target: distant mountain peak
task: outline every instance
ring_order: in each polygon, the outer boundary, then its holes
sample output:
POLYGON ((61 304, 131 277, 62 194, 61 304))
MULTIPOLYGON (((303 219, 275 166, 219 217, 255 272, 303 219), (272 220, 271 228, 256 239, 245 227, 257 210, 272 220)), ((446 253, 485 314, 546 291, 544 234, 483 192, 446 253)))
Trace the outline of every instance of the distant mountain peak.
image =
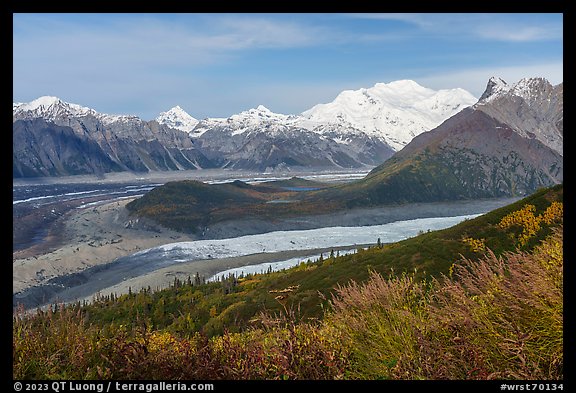
POLYGON ((493 76, 489 80, 486 88, 484 92, 480 97, 479 102, 488 102, 503 93, 507 92, 510 88, 506 82, 502 79, 498 77, 493 76))
POLYGON ((253 117, 255 116, 260 118, 264 117, 265 118, 275 119, 277 120, 286 118, 291 116, 283 114, 277 113, 272 111, 264 105, 260 104, 256 108, 252 108, 241 112, 238 114, 230 116, 232 117, 240 115, 244 117, 253 117))
POLYGON ((112 115, 100 113, 93 109, 76 104, 67 102, 55 96, 42 96, 28 103, 13 103, 13 114, 21 118, 41 118, 49 120, 53 120, 64 117, 82 117, 90 115, 95 117, 107 125, 118 121, 139 120, 139 117, 128 115, 112 115))
POLYGON ((96 111, 79 105, 66 102, 55 96, 42 96, 28 103, 22 103, 15 105, 13 103, 13 112, 23 113, 27 112, 36 117, 42 117, 50 119, 55 117, 64 115, 81 116, 89 114, 96 114, 96 111))
POLYGON ((492 76, 489 80, 489 82, 488 83, 497 85, 506 86, 507 86, 507 82, 502 79, 502 78, 494 76, 492 76))
POLYGON ((177 129, 188 133, 192 131, 199 121, 195 118, 190 115, 184 110, 178 105, 165 112, 161 112, 159 116, 155 119, 158 123, 163 124, 171 128, 177 129))
POLYGON ((404 79, 402 80, 398 80, 387 83, 376 83, 373 88, 385 88, 383 87, 394 89, 423 89, 430 90, 416 82, 416 81, 408 79, 404 79))
POLYGON ((530 77, 521 79, 512 86, 507 84, 503 79, 496 77, 491 77, 488 82, 486 89, 478 101, 479 104, 485 104, 503 96, 507 95, 519 97, 527 101, 532 101, 535 97, 552 88, 552 86, 547 79, 540 77, 530 77))
POLYGON ((275 123, 279 125, 285 125, 295 116, 291 115, 287 115, 273 112, 263 105, 258 105, 258 106, 231 116, 226 120, 229 122, 239 122, 242 126, 255 125, 275 123))
POLYGON ((317 105, 302 113, 302 117, 307 121, 300 123, 313 130, 315 125, 322 127, 317 130, 331 131, 327 124, 340 129, 347 129, 354 133, 360 132, 383 140, 397 151, 403 148, 414 136, 431 129, 461 110, 476 103, 477 99, 468 92, 462 89, 435 90, 421 86, 415 81, 406 79, 385 83, 376 83, 373 87, 356 90, 347 90, 342 92, 330 103, 317 105))
POLYGON ((538 77, 522 78, 511 87, 499 78, 491 78, 488 83, 486 91, 474 108, 487 114, 508 126, 522 137, 529 139, 536 139, 563 156, 563 101, 562 89, 552 86, 550 82, 544 78, 538 77))
POLYGON ((259 106, 255 109, 258 111, 265 112, 273 112, 268 109, 268 108, 263 105, 257 105, 259 106))
POLYGON ((535 96, 539 95, 540 93, 544 91, 552 88, 552 86, 548 80, 544 78, 538 77, 532 78, 524 78, 519 81, 510 89, 510 93, 529 101, 535 96))
POLYGON ((60 104, 64 102, 59 98, 54 96, 43 96, 31 101, 28 105, 31 107, 38 107, 42 106, 44 107, 48 107, 55 104, 60 104))

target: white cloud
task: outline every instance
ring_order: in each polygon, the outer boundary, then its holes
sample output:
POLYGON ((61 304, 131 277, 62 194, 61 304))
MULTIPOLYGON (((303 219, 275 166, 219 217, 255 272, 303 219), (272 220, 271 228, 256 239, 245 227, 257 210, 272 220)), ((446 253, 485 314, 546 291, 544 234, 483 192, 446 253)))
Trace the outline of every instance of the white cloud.
POLYGON ((228 37, 233 45, 227 49, 260 48, 281 48, 302 47, 314 45, 324 42, 330 34, 326 29, 316 26, 311 26, 301 23, 288 22, 263 18, 240 18, 222 17, 217 20, 217 24, 219 28, 229 32, 224 36, 228 37))
POLYGON ((14 43, 16 54, 33 49, 47 52, 52 51, 63 54, 90 51, 96 60, 100 56, 115 56, 114 60, 131 59, 136 61, 145 59, 149 62, 172 63, 187 60, 193 63, 206 61, 207 56, 248 49, 301 47, 318 44, 329 36, 325 29, 307 24, 260 17, 245 17, 213 16, 205 20, 198 16, 186 22, 182 20, 168 20, 147 16, 119 21, 112 19, 97 24, 93 23, 86 26, 68 19, 33 18, 22 21, 15 17, 15 28, 14 43))
POLYGON ((452 35, 455 39, 462 36, 498 41, 513 42, 528 42, 554 40, 561 40, 563 36, 563 22, 550 21, 549 14, 539 19, 538 14, 532 14, 519 18, 512 14, 494 13, 490 14, 458 13, 449 13, 443 14, 431 13, 427 14, 417 13, 408 14, 398 13, 388 14, 351 14, 352 17, 380 20, 401 21, 413 25, 430 34, 452 35))
POLYGON ((476 27, 476 34, 481 37, 500 41, 519 42, 541 41, 562 39, 562 25, 549 25, 541 26, 503 25, 499 25, 476 27))

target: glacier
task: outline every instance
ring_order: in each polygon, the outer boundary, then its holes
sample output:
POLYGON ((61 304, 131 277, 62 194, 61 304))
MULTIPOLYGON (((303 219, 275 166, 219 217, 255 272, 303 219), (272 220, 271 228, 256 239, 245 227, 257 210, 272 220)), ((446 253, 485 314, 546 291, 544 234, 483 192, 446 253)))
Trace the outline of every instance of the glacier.
POLYGON ((164 267, 179 263, 200 260, 228 258, 264 253, 273 253, 285 251, 302 250, 325 249, 348 246, 352 247, 369 244, 375 244, 379 238, 382 243, 391 243, 415 236, 423 231, 443 229, 455 225, 461 221, 479 216, 478 214, 447 217, 436 217, 397 221, 381 225, 354 227, 330 227, 307 230, 285 231, 278 231, 255 235, 249 235, 226 239, 204 240, 171 243, 141 251, 125 258, 133 260, 145 260, 154 264, 156 268, 164 267))

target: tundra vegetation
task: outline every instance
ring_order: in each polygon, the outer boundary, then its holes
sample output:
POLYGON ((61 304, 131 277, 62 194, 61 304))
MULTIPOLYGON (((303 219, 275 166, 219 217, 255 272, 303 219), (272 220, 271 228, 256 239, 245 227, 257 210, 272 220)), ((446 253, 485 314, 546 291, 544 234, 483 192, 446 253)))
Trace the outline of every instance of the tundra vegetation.
POLYGON ((114 294, 99 296, 90 304, 57 305, 33 312, 17 311, 13 317, 13 379, 448 379, 563 379, 563 186, 542 189, 517 202, 444 230, 428 232, 394 244, 380 244, 344 257, 335 254, 283 271, 229 278, 208 284, 196 276, 183 282, 176 280, 170 288, 158 291, 148 288, 119 296, 114 294))

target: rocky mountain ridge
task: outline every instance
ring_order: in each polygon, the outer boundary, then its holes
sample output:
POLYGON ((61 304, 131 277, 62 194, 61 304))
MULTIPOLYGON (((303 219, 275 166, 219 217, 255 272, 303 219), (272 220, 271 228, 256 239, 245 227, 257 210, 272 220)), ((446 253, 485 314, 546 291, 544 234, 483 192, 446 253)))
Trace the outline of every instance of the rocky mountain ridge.
POLYGON ((101 174, 109 172, 126 171, 145 172, 149 171, 209 168, 214 166, 205 155, 197 149, 187 133, 169 127, 154 121, 146 122, 135 116, 101 114, 92 109, 75 104, 67 103, 55 97, 41 97, 31 102, 24 104, 13 104, 13 177, 29 177, 86 174, 101 174))

